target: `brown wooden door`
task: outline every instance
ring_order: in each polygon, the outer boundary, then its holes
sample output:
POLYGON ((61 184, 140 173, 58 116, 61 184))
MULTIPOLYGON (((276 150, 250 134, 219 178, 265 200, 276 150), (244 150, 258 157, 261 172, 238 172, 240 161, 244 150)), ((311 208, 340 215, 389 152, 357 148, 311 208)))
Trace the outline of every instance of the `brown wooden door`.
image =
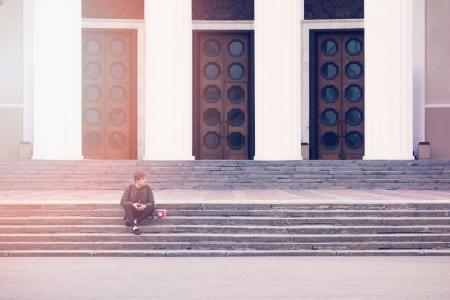
POLYGON ((333 32, 319 34, 317 40, 318 60, 317 83, 318 107, 317 111, 318 137, 318 159, 361 159, 364 154, 364 48, 362 32, 347 32, 343 33, 333 32))
POLYGON ((136 159, 136 49, 136 36, 135 31, 123 30, 110 30, 84 29, 83 34, 83 102, 82 108, 83 124, 83 154, 85 158, 96 159, 136 159))
POLYGON ((197 75, 198 89, 195 94, 197 98, 199 133, 199 159, 248 159, 248 122, 249 116, 248 112, 249 56, 249 41, 248 34, 240 33, 206 33, 199 36, 197 48, 199 52, 199 71, 197 75))

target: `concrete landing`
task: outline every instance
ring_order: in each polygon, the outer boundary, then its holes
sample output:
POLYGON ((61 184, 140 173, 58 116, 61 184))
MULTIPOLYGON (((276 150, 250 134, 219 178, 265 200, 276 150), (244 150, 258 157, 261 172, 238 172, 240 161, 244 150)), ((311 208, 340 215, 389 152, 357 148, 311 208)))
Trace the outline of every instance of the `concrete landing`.
MULTIPOLYGON (((283 190, 279 189, 259 190, 175 190, 154 190, 155 199, 157 204, 174 203, 287 203, 399 203, 450 203, 450 191, 416 190, 283 190)), ((123 190, 56 190, 0 190, 0 204, 19 203, 59 203, 66 204, 75 203, 79 204, 88 203, 110 204, 119 203, 123 190)))

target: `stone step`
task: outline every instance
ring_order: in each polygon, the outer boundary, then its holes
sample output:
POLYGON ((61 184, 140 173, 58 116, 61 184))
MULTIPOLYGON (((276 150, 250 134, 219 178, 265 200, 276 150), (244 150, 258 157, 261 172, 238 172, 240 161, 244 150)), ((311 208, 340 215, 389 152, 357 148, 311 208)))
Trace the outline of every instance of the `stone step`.
MULTIPOLYGON (((202 210, 167 210, 168 216, 173 217, 262 217, 285 218, 307 218, 364 217, 374 217, 399 218, 403 217, 408 218, 427 218, 444 218, 449 217, 450 211, 448 210, 390 210, 369 210, 365 211, 351 210, 326 210, 322 211, 314 210, 282 210, 278 211, 260 210, 202 210)), ((86 210, 75 210, 20 210, 0 211, 0 217, 9 217, 13 212, 15 217, 62 217, 66 216, 79 217, 122 217, 124 214, 122 210, 114 209, 86 210)))
POLYGON ((13 165, 9 166, 3 166, 0 174, 6 174, 10 173, 17 174, 22 170, 27 174, 37 174, 42 173, 50 175, 55 173, 68 174, 106 174, 109 172, 116 175, 127 174, 138 168, 151 174, 159 173, 164 174, 169 174, 176 170, 182 173, 197 172, 201 174, 225 172, 230 174, 253 173, 259 172, 266 173, 276 173, 281 171, 292 174, 313 173, 321 174, 334 173, 340 174, 342 173, 346 174, 351 172, 372 173, 395 173, 408 172, 415 173, 424 172, 448 174, 449 170, 449 166, 427 166, 415 167, 405 166, 389 167, 385 166, 371 167, 357 166, 359 167, 337 166, 320 167, 312 166, 280 166, 274 165, 269 167, 256 165, 254 166, 233 167, 225 166, 199 166, 185 167, 181 166, 165 167, 143 167, 135 166, 126 168, 104 167, 76 165, 59 167, 49 164, 49 166, 17 166, 13 165))
POLYGON ((244 243, 222 242, 200 242, 194 243, 184 242, 129 242, 125 243, 115 242, 44 242, 40 243, 26 242, 9 242, 0 244, 0 251, 45 250, 119 250, 211 250, 258 250, 262 251, 275 250, 372 250, 417 249, 415 250, 431 249, 450 250, 448 243, 436 242, 423 243, 419 242, 379 242, 357 243, 346 242, 336 243, 244 243))
MULTIPOLYGON (((313 176, 348 177, 346 176, 354 177, 359 175, 376 176, 413 176, 424 177, 433 175, 447 178, 449 174, 449 170, 431 170, 427 168, 421 169, 407 169, 387 170, 383 169, 373 170, 368 170, 334 169, 328 170, 306 169, 298 169, 292 170, 281 168, 274 170, 260 170, 256 169, 252 170, 213 170, 209 169, 201 170, 196 169, 188 170, 182 170, 174 168, 166 170, 146 170, 149 176, 156 175, 166 177, 180 178, 190 176, 206 177, 209 175, 220 175, 224 177, 239 176, 248 176, 261 178, 273 176, 289 176, 297 178, 303 178, 306 176, 313 176)), ((10 177, 19 178, 25 176, 33 177, 38 176, 49 178, 54 178, 59 176, 68 178, 87 177, 95 177, 99 175, 109 175, 109 178, 121 179, 125 178, 130 179, 135 169, 115 171, 109 170, 102 171, 78 170, 62 170, 56 171, 51 169, 45 170, 25 170, 16 169, 12 170, 1 170, 0 177, 10 177)))
MULTIPOLYGON (((287 176, 291 178, 326 177, 348 177, 353 178, 361 175, 374 177, 379 176, 388 178, 394 176, 412 176, 417 177, 440 176, 444 178, 448 178, 448 171, 424 169, 420 170, 401 170, 389 171, 381 169, 377 171, 351 170, 332 170, 322 171, 306 169, 294 170, 286 170, 282 168, 272 171, 268 170, 264 170, 228 171, 221 170, 213 171, 207 170, 203 171, 194 169, 185 171, 177 169, 162 171, 146 171, 149 177, 156 178, 156 175, 165 178, 172 178, 177 179, 182 178, 187 179, 193 177, 207 178, 212 175, 220 177, 228 177, 239 176, 243 177, 268 178, 275 176, 287 176)), ((81 177, 95 178, 102 175, 108 175, 108 178, 115 179, 132 179, 132 175, 136 170, 130 170, 111 173, 111 170, 103 172, 84 172, 67 170, 55 171, 50 170, 46 171, 40 170, 28 171, 12 170, 10 171, 2 170, 0 177, 5 179, 12 178, 35 177, 39 176, 45 178, 83 178, 81 177)))
POLYGON ((357 210, 330 210, 326 211, 318 210, 281 210, 277 211, 263 210, 205 210, 201 211, 193 210, 170 210, 169 212, 170 216, 251 216, 266 216, 279 217, 304 218, 313 217, 317 218, 322 217, 362 217, 360 216, 369 217, 450 217, 450 210, 439 210, 435 211, 425 210, 419 211, 409 210, 363 210, 365 211, 357 210))
MULTIPOLYGON (((422 190, 426 189, 431 190, 449 190, 447 187, 439 184, 415 185, 403 185, 399 184, 379 185, 376 186, 368 184, 360 185, 354 189, 373 190, 400 190, 398 189, 407 190, 422 190)), ((351 189, 352 185, 345 185, 317 184, 291 185, 276 186, 276 184, 271 185, 263 185, 258 188, 261 189, 287 189, 310 190, 344 190, 351 189)), ((256 189, 255 186, 242 184, 239 186, 234 186, 230 185, 219 187, 211 185, 207 186, 203 185, 202 186, 196 185, 188 186, 190 185, 177 185, 175 189, 220 190, 256 189)), ((59 190, 112 190, 110 189, 123 190, 118 187, 124 185, 114 185, 116 186, 107 185, 72 185, 68 184, 59 186, 59 190)), ((47 185, 34 185, 26 186, 14 185, 16 186, 9 186, 15 190, 28 190, 32 189, 43 190, 53 190, 47 185)), ((168 190, 173 189, 173 185, 160 185, 158 186, 152 185, 153 190, 168 190)), ((6 190, 8 187, 0 185, 0 189, 6 190)))
MULTIPOLYGON (((140 226, 141 233, 158 234, 170 233, 221 234, 325 234, 398 234, 402 233, 421 234, 433 233, 444 234, 450 234, 450 226, 439 226, 431 225, 421 226, 417 225, 407 226, 344 226, 322 225, 280 226, 273 225, 267 226, 255 225, 251 226, 233 225, 153 225, 151 226, 140 226)), ((131 230, 121 225, 20 225, 0 225, 0 234, 57 234, 61 233, 80 234, 84 233, 111 234, 127 233, 131 230)))
MULTIPOLYGON (((384 166, 367 168, 365 167, 344 167, 340 166, 328 167, 297 167, 275 166, 270 167, 258 166, 234 167, 195 166, 191 167, 174 166, 172 167, 142 168, 150 174, 164 174, 171 175, 175 169, 180 174, 188 175, 193 173, 198 174, 214 174, 218 173, 229 174, 290 174, 294 175, 311 174, 338 174, 351 175, 356 173, 367 174, 397 174, 410 173, 419 175, 423 172, 428 172, 431 174, 448 174, 450 168, 446 166, 438 167, 422 166, 424 167, 409 167, 409 166, 390 168, 384 166)), ((43 175, 54 176, 55 174, 74 175, 85 175, 106 174, 110 173, 115 176, 122 176, 136 170, 136 167, 124 168, 113 168, 109 167, 105 168, 93 166, 73 166, 55 167, 50 164, 48 167, 34 166, 3 166, 0 172, 1 175, 18 175, 23 172, 28 175, 43 175)))
MULTIPOLYGON (((331 185, 375 183, 376 184, 397 184, 401 183, 408 184, 426 184, 431 183, 450 184, 450 178, 444 178, 440 175, 432 176, 418 176, 404 175, 382 176, 377 175, 369 176, 362 175, 356 176, 307 176, 300 177, 288 176, 276 176, 270 175, 266 177, 258 176, 236 176, 208 175, 204 177, 192 176, 189 179, 181 177, 176 178, 159 176, 156 178, 149 178, 148 183, 152 186, 165 186, 171 184, 195 186, 206 186, 211 185, 215 182, 217 186, 233 184, 237 185, 240 184, 254 184, 258 183, 262 184, 301 185, 319 183, 326 183, 331 185)), ((59 177, 49 178, 38 175, 33 177, 27 176, 19 176, 16 178, 0 178, 2 182, 0 186, 6 187, 9 182, 16 186, 23 186, 23 181, 29 182, 30 185, 53 185, 58 184, 58 188, 69 184, 74 185, 98 186, 107 185, 115 186, 120 185, 121 189, 131 182, 128 178, 122 179, 106 178, 100 182, 98 179, 105 175, 90 177, 81 176, 76 178, 59 177)))
POLYGON ((14 160, 12 161, 0 161, 0 189, 53 189, 56 184, 61 189, 121 189, 131 181, 131 176, 137 169, 145 171, 148 175, 150 184, 156 189, 231 189, 244 188, 253 189, 257 188, 292 189, 422 189, 450 190, 450 161, 281 161, 100 161, 94 160, 72 161, 62 161, 14 160))
MULTIPOLYGON (((422 201, 420 199, 414 202, 384 202, 376 200, 372 202, 344 202, 346 200, 330 202, 317 202, 305 200, 305 203, 284 201, 279 203, 271 201, 250 203, 199 203, 157 203, 154 208, 159 209, 164 208, 170 211, 197 211, 201 213, 203 211, 220 211, 229 214, 229 211, 268 211, 272 212, 295 211, 318 212, 375 211, 385 212, 394 211, 429 211, 433 212, 446 211, 450 211, 450 202, 438 202, 422 201)), ((117 203, 69 203, 62 203, 44 202, 38 205, 35 201, 27 203, 26 200, 20 200, 20 203, 0 203, 0 211, 15 211, 33 211, 38 212, 57 211, 61 212, 66 211, 113 211, 118 213, 123 211, 117 198, 117 203)))
POLYGON ((227 166, 233 165, 237 166, 254 165, 264 165, 268 166, 275 165, 321 165, 325 166, 346 165, 352 165, 377 166, 381 165, 388 166, 407 165, 412 166, 435 165, 449 164, 444 160, 422 160, 418 161, 404 160, 330 160, 326 161, 314 160, 288 160, 266 161, 232 160, 199 160, 195 161, 189 160, 167 161, 163 160, 142 161, 132 160, 97 160, 87 159, 79 161, 77 160, 18 160, 0 160, 0 165, 4 164, 7 165, 13 164, 22 165, 40 165, 44 166, 51 162, 54 165, 59 165, 64 166, 82 163, 84 165, 114 166, 118 167, 125 166, 147 165, 148 166, 178 166, 182 165, 186 166, 197 165, 204 165, 227 166))
POLYGON ((379 242, 437 242, 450 243, 450 234, 445 233, 433 234, 429 233, 393 234, 236 234, 204 233, 145 233, 139 236, 135 236, 130 233, 65 233, 43 234, 19 234, 0 234, 0 243, 11 242, 32 242, 36 243, 47 242, 120 242, 124 243, 131 242, 188 242, 192 243, 217 241, 242 243, 255 242, 278 243, 327 243, 350 242, 356 243, 379 242))
MULTIPOLYGON (((346 179, 351 180, 364 179, 371 180, 378 179, 383 180, 394 179, 405 180, 409 179, 440 180, 445 181, 449 179, 450 175, 439 172, 433 173, 424 171, 420 172, 409 172, 393 173, 381 172, 377 174, 362 172, 351 172, 339 173, 335 172, 319 173, 308 172, 290 173, 282 170, 277 172, 266 172, 256 171, 253 173, 225 173, 221 171, 214 173, 199 173, 195 171, 186 172, 186 174, 180 174, 178 170, 173 170, 172 173, 163 174, 161 173, 149 173, 148 176, 151 182, 159 182, 169 180, 173 182, 183 180, 191 181, 204 180, 209 181, 215 178, 222 180, 234 180, 238 179, 259 180, 285 179, 295 181, 303 180, 334 179, 346 179)), ((133 181, 129 172, 121 175, 104 173, 89 174, 79 173, 72 173, 68 174, 53 172, 50 174, 41 173, 31 174, 21 172, 16 174, 7 173, 9 174, 0 175, 1 180, 13 181, 25 178, 39 180, 43 182, 60 181, 69 181, 76 182, 79 180, 94 180, 99 181, 98 178, 102 177, 109 182, 116 182, 133 181)))
MULTIPOLYGON (((266 210, 168 210, 169 217, 196 217, 194 216, 203 217, 269 217, 278 218, 282 217, 287 218, 322 218, 345 217, 394 217, 441 218, 450 217, 450 210, 357 210, 266 210)), ((12 215, 16 218, 20 217, 22 218, 27 217, 31 218, 44 217, 76 216, 83 217, 115 217, 119 218, 124 215, 123 211, 119 209, 83 210, 74 209, 72 210, 25 210, 21 209, 17 210, 0 211, 0 224, 2 224, 2 218, 12 215)), ((21 221, 27 221, 26 219, 21 221)))
POLYGON ((123 225, 123 211, 119 204, 78 204, 26 203, 0 204, 0 256, 205 256, 334 255, 450 255, 450 202, 417 201, 413 202, 375 202, 360 203, 356 202, 342 203, 337 202, 325 203, 316 202, 304 203, 299 202, 291 203, 174 203, 158 204, 157 208, 168 209, 168 217, 164 219, 148 219, 140 227, 142 234, 138 236, 133 235, 130 228, 123 225))
MULTIPOLYGON (((237 174, 235 175, 211 174, 200 176, 191 174, 184 177, 168 176, 159 175, 154 177, 149 177, 148 182, 152 185, 158 184, 159 185, 169 184, 202 185, 209 185, 216 180, 218 184, 235 183, 243 183, 245 184, 258 182, 267 184, 274 183, 287 183, 300 185, 307 183, 325 183, 336 184, 343 179, 349 183, 422 183, 437 183, 448 184, 450 179, 439 174, 433 175, 416 175, 412 174, 392 175, 368 175, 364 174, 356 175, 313 175, 309 174, 300 176, 290 175, 285 174, 281 175, 270 174, 266 176, 260 175, 248 175, 242 176, 237 174)), ((88 185, 109 185, 120 184, 121 188, 132 182, 128 175, 121 178, 112 178, 102 174, 95 176, 86 176, 80 175, 67 177, 63 176, 48 177, 44 175, 36 175, 30 176, 22 174, 16 177, 8 176, 0 179, 4 187, 8 183, 12 183, 23 180, 35 185, 52 184, 76 184, 85 183, 88 185), (97 178, 106 177, 101 181, 97 178)))
MULTIPOLYGON (((326 180, 332 182, 339 180, 347 180, 350 182, 371 182, 375 181, 384 182, 394 181, 399 182, 418 182, 421 180, 428 182, 436 182, 449 183, 450 175, 437 174, 422 172, 419 174, 412 173, 390 174, 369 174, 365 173, 339 174, 334 173, 320 174, 307 173, 299 174, 289 174, 285 172, 276 173, 225 174, 221 172, 216 174, 201 174, 190 172, 185 175, 181 174, 166 174, 148 175, 148 183, 159 184, 166 182, 177 183, 186 181, 188 184, 197 183, 201 180, 210 183, 214 180, 218 180, 222 183, 227 181, 232 182, 239 182, 242 180, 249 182, 259 181, 264 182, 278 181, 283 182, 302 183, 302 181, 311 182, 322 180, 326 180)), ((26 174, 22 173, 15 175, 7 174, 9 175, 0 176, 0 180, 4 183, 20 180, 35 181, 41 184, 56 182, 69 183, 89 182, 96 183, 102 182, 111 184, 116 183, 124 184, 132 181, 131 177, 128 173, 122 176, 102 174, 69 174, 71 175, 59 174, 48 175, 42 174, 26 174), (104 180, 100 181, 97 179, 104 177, 104 180)))
MULTIPOLYGON (((441 225, 445 226, 450 225, 450 218, 437 218, 431 217, 421 218, 399 217, 337 217, 325 218, 321 217, 315 218, 289 218, 281 217, 279 218, 267 217, 197 217, 169 217, 163 220, 156 219, 145 221, 144 224, 152 226, 164 224, 165 225, 233 225, 248 226, 252 225, 265 226, 289 226, 312 225, 358 226, 370 225, 371 226, 398 226, 419 225, 424 226, 441 225)), ((58 216, 56 217, 46 217, 45 219, 41 217, 28 218, 16 217, 2 217, 0 224, 5 225, 29 224, 30 225, 96 225, 100 224, 109 225, 123 225, 123 219, 120 217, 75 217, 66 218, 58 216)))
MULTIPOLYGON (((305 190, 336 190, 351 189, 374 190, 378 189, 387 190, 450 190, 450 184, 438 182, 422 182, 418 183, 404 182, 397 182, 375 183, 361 182, 355 183, 343 181, 333 183, 324 181, 317 181, 313 182, 292 183, 274 182, 261 182, 257 183, 241 182, 229 182, 225 184, 211 183, 171 183, 165 182, 160 184, 150 183, 153 190, 188 189, 217 190, 258 189, 282 189, 305 190)), ((12 190, 53 190, 56 184, 59 190, 123 190, 128 183, 101 183, 97 184, 92 182, 80 183, 42 183, 36 182, 25 185, 17 183, 5 184, 0 184, 0 189, 12 190)))
MULTIPOLYGON (((178 180, 183 179, 187 180, 196 179, 207 179, 213 176, 220 178, 254 178, 262 180, 276 177, 292 179, 341 178, 357 178, 363 176, 369 178, 384 178, 388 179, 397 178, 405 178, 409 177, 416 178, 437 178, 448 179, 449 175, 448 172, 423 170, 413 171, 395 171, 390 172, 382 170, 378 172, 360 171, 337 171, 315 172, 311 170, 299 170, 294 172, 281 169, 274 171, 267 171, 257 170, 250 172, 227 172, 223 171, 211 172, 201 172, 197 170, 185 171, 185 172, 176 169, 165 172, 146 172, 149 178, 155 180, 159 178, 178 180)), ((116 180, 132 180, 133 170, 117 173, 99 172, 93 173, 89 172, 83 173, 70 171, 64 172, 57 172, 49 170, 47 173, 41 171, 36 173, 22 172, 17 171, 0 174, 0 178, 4 180, 12 179, 29 178, 61 179, 77 179, 79 178, 96 179, 100 176, 107 176, 107 179, 116 180)))
POLYGON ((399 167, 440 167, 449 165, 448 160, 423 160, 419 161, 401 160, 381 160, 377 161, 359 160, 290 160, 277 160, 273 161, 267 160, 198 160, 186 160, 146 161, 142 160, 138 161, 128 160, 87 160, 0 160, 0 166, 36 166, 45 168, 49 165, 57 167, 66 167, 70 166, 85 167, 94 166, 106 168, 129 168, 139 166, 139 167, 154 168, 185 167, 225 167, 229 168, 242 167, 315 167, 322 168, 339 167, 358 168, 365 167, 369 168, 384 167, 388 167, 392 168, 399 167))
POLYGON ((254 251, 250 250, 244 251, 238 250, 234 251, 212 250, 173 250, 105 250, 101 251, 81 250, 32 250, 30 251, 4 251, 0 252, 0 256, 23 257, 55 257, 59 256, 64 257, 76 256, 77 257, 84 256, 88 257, 92 256, 107 257, 218 257, 271 256, 450 256, 450 250, 342 250, 338 251, 332 250, 298 250, 262 251, 258 250, 254 251))
MULTIPOLYGON (((186 189, 221 190, 246 189, 292 189, 299 190, 344 189, 355 189, 372 190, 376 189, 391 190, 396 190, 400 189, 407 190, 450 190, 450 184, 439 182, 422 182, 418 183, 404 182, 368 183, 370 182, 347 182, 342 180, 338 182, 331 182, 321 181, 296 183, 270 182, 266 183, 262 182, 247 183, 249 182, 228 182, 222 185, 218 182, 210 183, 188 183, 184 182, 178 183, 169 183, 165 182, 160 184, 151 183, 152 189, 157 190, 186 189)), ((35 182, 25 185, 16 182, 7 184, 0 183, 0 189, 28 190, 32 189, 43 190, 52 190, 57 185, 59 190, 122 190, 129 182, 113 183, 97 183, 90 181, 91 182, 65 183, 58 182, 48 183, 50 182, 43 183, 35 182)))

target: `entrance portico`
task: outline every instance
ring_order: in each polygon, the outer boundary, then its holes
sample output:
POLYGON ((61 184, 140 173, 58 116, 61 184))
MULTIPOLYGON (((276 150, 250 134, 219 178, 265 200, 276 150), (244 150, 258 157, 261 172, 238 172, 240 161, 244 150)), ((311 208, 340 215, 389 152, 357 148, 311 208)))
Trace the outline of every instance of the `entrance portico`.
MULTIPOLYGON (((25 49, 24 58, 26 63, 24 78, 29 78, 33 84, 24 84, 24 113, 24 127, 33 145, 33 159, 82 159, 83 138, 82 134, 81 43, 82 16, 81 11, 81 0, 70 0, 63 5, 57 0, 24 0, 24 41, 28 41, 30 46, 25 49)), ((145 42, 137 46, 145 52, 145 70, 138 80, 145 80, 145 87, 138 88, 137 94, 144 94, 144 106, 139 106, 137 113, 140 125, 137 144, 141 145, 137 158, 147 160, 193 160, 192 90, 193 86, 192 33, 192 1, 145 0, 145 42)), ((302 159, 300 150, 302 126, 302 103, 310 101, 302 97, 304 90, 309 88, 302 79, 304 49, 302 36, 304 0, 275 1, 261 0, 254 3, 254 26, 255 46, 255 138, 255 160, 295 160, 302 159)), ((365 61, 364 159, 412 159, 413 144, 412 41, 412 1, 366 0, 364 21, 365 61)))

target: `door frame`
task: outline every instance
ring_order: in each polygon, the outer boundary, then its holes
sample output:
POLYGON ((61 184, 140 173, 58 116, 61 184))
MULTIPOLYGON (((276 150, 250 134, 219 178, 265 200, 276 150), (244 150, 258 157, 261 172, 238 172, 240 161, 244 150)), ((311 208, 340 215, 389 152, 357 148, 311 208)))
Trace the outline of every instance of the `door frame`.
MULTIPOLYGON (((100 28, 82 27, 82 35, 85 32, 126 32, 130 33, 131 41, 131 52, 137 55, 131 55, 131 68, 133 71, 130 75, 130 80, 135 83, 130 91, 131 92, 130 113, 130 118, 129 147, 129 151, 130 155, 126 160, 137 160, 138 154, 138 139, 137 135, 138 127, 138 122, 137 118, 138 114, 138 91, 139 87, 138 78, 138 31, 132 28, 100 28)), ((81 104, 83 108, 84 103, 83 98, 81 104)), ((82 113, 82 118, 85 116, 82 113)), ((83 133, 83 126, 81 131, 83 133)), ((82 119, 82 125, 84 124, 82 119)), ((100 159, 106 159, 105 157, 100 159)), ((82 148, 83 150, 83 143, 82 148)), ((82 92, 83 95, 83 89, 82 92)))
POLYGON ((355 32, 364 33, 364 28, 344 28, 342 29, 313 29, 309 30, 309 160, 318 160, 319 153, 318 118, 318 106, 319 96, 317 91, 318 87, 317 74, 318 76, 318 47, 317 43, 318 35, 322 33, 342 33, 355 32))
POLYGON ((200 68, 200 51, 198 43, 200 34, 230 33, 247 34, 249 39, 249 64, 248 68, 249 72, 248 101, 248 153, 247 160, 253 160, 255 155, 255 89, 254 48, 254 30, 193 30, 193 55, 192 59, 193 63, 192 98, 192 135, 193 139, 192 146, 192 154, 196 160, 200 160, 200 144, 201 140, 200 133, 200 105, 197 100, 201 98, 199 84, 200 68))
MULTIPOLYGON (((136 32, 136 55, 134 63, 136 64, 136 94, 134 108, 135 115, 134 118, 134 132, 133 136, 134 142, 134 148, 132 152, 134 158, 130 160, 142 160, 145 155, 145 114, 139 112, 145 112, 146 86, 146 76, 145 61, 145 20, 129 20, 107 19, 94 19, 84 18, 82 21, 82 30, 87 29, 100 29, 123 30, 132 30, 136 32)), ((82 105, 82 98, 81 101, 80 105, 82 105)))

